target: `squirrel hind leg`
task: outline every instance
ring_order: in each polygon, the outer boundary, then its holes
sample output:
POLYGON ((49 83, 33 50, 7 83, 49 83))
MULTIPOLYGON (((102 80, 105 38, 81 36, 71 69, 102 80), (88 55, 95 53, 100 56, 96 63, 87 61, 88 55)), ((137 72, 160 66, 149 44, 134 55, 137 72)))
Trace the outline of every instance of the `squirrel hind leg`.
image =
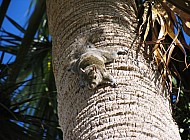
POLYGON ((110 52, 112 53, 108 52, 108 53, 104 53, 104 55, 103 55, 106 59, 105 64, 110 63, 112 63, 114 60, 115 58, 116 60, 117 54, 116 52, 110 52))

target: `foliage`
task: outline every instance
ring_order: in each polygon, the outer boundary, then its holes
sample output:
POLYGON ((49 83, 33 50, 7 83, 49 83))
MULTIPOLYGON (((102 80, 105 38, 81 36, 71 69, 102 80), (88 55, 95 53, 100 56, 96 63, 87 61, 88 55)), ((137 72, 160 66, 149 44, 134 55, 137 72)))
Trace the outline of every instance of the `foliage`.
POLYGON ((26 30, 10 17, 3 15, 22 33, 19 36, 11 32, 9 32, 1 28, 1 42, 0 47, 1 55, 0 59, 1 63, 0 68, 0 119, 1 126, 0 131, 0 140, 15 139, 19 139, 23 140, 28 139, 40 139, 38 140, 45 139, 49 140, 56 139, 62 139, 62 134, 59 128, 58 123, 57 111, 56 92, 54 78, 52 70, 51 57, 51 49, 52 45, 48 30, 47 18, 45 10, 45 1, 41 2, 37 2, 36 7, 28 22, 28 26, 26 30), (3 63, 3 61, 6 57, 7 54, 11 54, 12 56, 16 56, 16 60, 14 62, 8 61, 7 63, 3 63))
POLYGON ((168 88, 173 106, 174 117, 179 126, 181 134, 182 139, 190 139, 190 111, 189 101, 190 95, 190 83, 189 79, 190 75, 190 45, 186 42, 190 37, 190 3, 186 0, 182 1, 160 0, 148 0, 143 3, 139 3, 139 27, 138 32, 141 37, 141 44, 145 47, 150 50, 150 54, 154 59, 165 82, 166 87, 168 88))

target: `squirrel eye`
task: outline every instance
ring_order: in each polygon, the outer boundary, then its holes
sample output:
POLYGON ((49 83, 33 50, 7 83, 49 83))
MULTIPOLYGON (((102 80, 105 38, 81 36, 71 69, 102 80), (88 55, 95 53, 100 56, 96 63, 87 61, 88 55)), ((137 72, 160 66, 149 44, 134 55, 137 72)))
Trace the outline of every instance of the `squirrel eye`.
POLYGON ((97 78, 95 74, 94 79, 96 79, 97 78))

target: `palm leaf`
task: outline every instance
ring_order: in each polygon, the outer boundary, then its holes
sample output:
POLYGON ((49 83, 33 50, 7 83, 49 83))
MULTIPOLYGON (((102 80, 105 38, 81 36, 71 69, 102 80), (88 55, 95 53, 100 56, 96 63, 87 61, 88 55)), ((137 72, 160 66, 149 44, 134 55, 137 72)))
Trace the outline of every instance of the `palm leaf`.
POLYGON ((144 9, 144 14, 140 20, 139 25, 140 24, 139 33, 141 33, 142 42, 146 44, 145 46, 149 45, 151 49, 151 54, 156 62, 166 86, 168 88, 171 99, 173 106, 174 117, 178 123, 179 127, 182 131, 180 131, 182 139, 190 139, 189 130, 190 114, 187 112, 190 112, 189 104, 190 102, 190 79, 189 81, 190 73, 189 67, 190 65, 190 47, 187 43, 187 39, 183 36, 190 36, 190 5, 188 0, 181 1, 161 0, 156 1, 150 0, 152 1, 145 1, 143 5, 144 9), (146 10, 149 9, 149 12, 146 10))
POLYGON ((10 17, 6 15, 6 17, 14 26, 15 27, 20 31, 23 33, 25 32, 25 29, 16 22, 10 17))
POLYGON ((1 28, 5 15, 10 3, 10 0, 4 0, 3 2, 2 0, 0 11, 0 28, 1 28))
POLYGON ((29 26, 25 31, 17 22, 13 20, 9 16, 9 20, 20 32, 25 34, 23 38, 18 36, 11 32, 7 32, 6 29, 0 31, 4 34, 2 34, 1 38, 3 42, 0 47, 2 54, 0 58, 1 62, 0 69, 1 71, 0 76, 1 80, 0 91, 0 115, 1 121, 4 121, 5 125, 1 125, 2 130, 0 132, 0 139, 50 139, 61 139, 61 132, 58 128, 58 120, 56 108, 57 108, 56 95, 56 91, 53 74, 52 75, 51 56, 51 41, 49 37, 46 14, 44 14, 45 10, 45 6, 44 2, 37 3, 36 8, 29 21, 29 26), (13 62, 9 61, 4 65, 3 62, 6 53, 10 54, 15 55, 17 60, 13 62), (11 136, 8 135, 7 130, 10 130, 11 136), (10 84, 10 79, 16 79, 11 82, 13 83, 10 84), (19 75, 12 77, 14 73, 19 75), (12 69, 17 70, 11 72, 12 69), (18 131, 14 131, 15 128, 18 131), (20 66, 16 64, 21 64, 20 66))
MULTIPOLYGON (((152 45, 155 41, 154 47, 152 49, 153 56, 156 61, 158 66, 162 65, 161 66, 162 75, 165 80, 170 79, 171 73, 169 67, 169 63, 172 57, 173 52, 175 48, 175 47, 179 47, 182 52, 184 55, 184 60, 185 66, 183 69, 187 68, 188 64, 187 63, 187 53, 185 48, 189 48, 189 47, 185 42, 185 40, 180 33, 182 32, 182 27, 186 26, 184 31, 189 33, 188 27, 183 23, 187 23, 188 18, 187 14, 179 9, 175 6, 173 6, 169 3, 168 2, 159 0, 160 1, 155 1, 155 3, 154 4, 148 1, 147 0, 144 4, 145 10, 148 6, 150 10, 151 8, 151 12, 145 12, 149 14, 144 19, 142 19, 148 23, 145 25, 141 24, 146 28, 144 33, 143 31, 143 40, 146 41, 149 33, 150 34, 151 32, 152 39, 152 45), (169 38, 168 37, 173 40, 172 41, 169 45, 163 45, 165 38, 169 38), (179 25, 179 20, 176 19, 176 15, 183 19, 182 20, 182 26, 179 25), (175 32, 175 28, 178 32, 176 35, 175 32), (150 31, 150 25, 152 30, 153 31, 150 31), (176 13, 175 13, 173 9, 175 9, 176 13), (181 40, 183 42, 183 46, 181 42, 181 40), (158 28, 158 24, 159 26, 161 28, 158 28)), ((168 81, 172 82, 171 80, 168 81)), ((139 29, 142 30, 142 28, 139 29)))

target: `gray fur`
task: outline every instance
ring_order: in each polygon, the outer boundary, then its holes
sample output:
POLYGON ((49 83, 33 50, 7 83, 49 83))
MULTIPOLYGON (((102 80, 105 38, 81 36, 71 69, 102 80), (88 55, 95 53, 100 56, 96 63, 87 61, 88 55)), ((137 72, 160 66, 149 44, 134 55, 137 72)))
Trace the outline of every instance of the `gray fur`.
POLYGON ((107 83, 113 86, 117 85, 116 84, 115 80, 111 74, 107 72, 106 71, 105 64, 113 62, 117 55, 116 53, 110 52, 108 51, 95 48, 95 46, 91 43, 87 41, 81 41, 80 44, 82 48, 83 49, 78 50, 74 57, 76 58, 71 62, 70 70, 75 73, 79 75, 80 81, 80 83, 79 81, 81 87, 88 87, 89 89, 93 89, 97 87, 98 85, 102 84, 107 83))

